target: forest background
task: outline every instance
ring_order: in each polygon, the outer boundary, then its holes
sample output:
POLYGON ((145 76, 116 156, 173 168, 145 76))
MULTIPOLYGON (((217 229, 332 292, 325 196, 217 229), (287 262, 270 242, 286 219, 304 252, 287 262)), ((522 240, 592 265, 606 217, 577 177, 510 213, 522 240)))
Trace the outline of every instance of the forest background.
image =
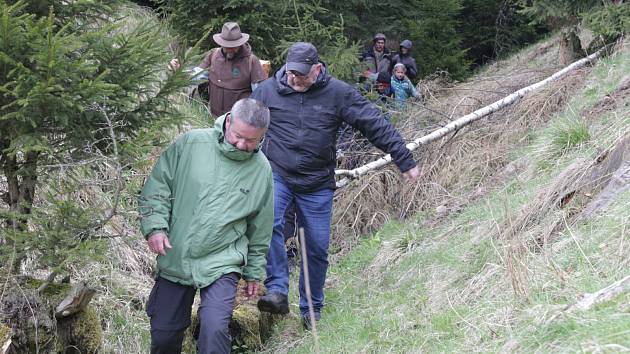
POLYGON ((522 1, 452 0, 437 2, 427 0, 378 2, 366 1, 269 1, 247 0, 216 1, 174 0, 137 1, 141 5, 151 5, 152 9, 144 9, 122 0, 85 0, 68 3, 58 0, 2 1, 0 24, 0 169, 2 180, 0 219, 1 227, 0 260, 4 267, 18 273, 27 258, 32 268, 42 270, 50 281, 87 261, 104 257, 107 240, 135 233, 134 225, 124 232, 111 229, 111 225, 134 219, 136 196, 150 162, 143 158, 169 143, 172 137, 164 131, 186 123, 198 126, 210 123, 204 114, 193 114, 176 99, 190 83, 185 71, 166 71, 166 63, 174 56, 179 57, 184 67, 195 65, 205 51, 214 46, 210 34, 219 32, 224 21, 238 21, 244 31, 251 35, 251 44, 259 57, 271 59, 276 68, 282 63, 287 46, 293 41, 304 40, 315 43, 333 75, 351 82, 357 80, 360 53, 377 31, 388 35, 388 44, 394 51, 399 39, 412 39, 421 78, 434 73, 450 80, 464 79, 475 67, 537 39, 547 31, 545 19, 532 23, 532 13, 522 1), (89 195, 76 195, 87 190, 89 195))
MULTIPOLYGON (((208 31, 218 32, 225 21, 237 21, 243 30, 251 35, 251 43, 258 57, 272 60, 276 67, 282 63, 289 44, 296 41, 309 41, 315 44, 330 67, 335 76, 350 81, 356 80, 357 72, 352 70, 358 62, 358 54, 370 45, 373 34, 384 33, 388 40, 386 44, 392 51, 397 52, 400 41, 410 39, 414 44, 412 54, 416 56, 420 77, 440 71, 448 74, 455 79, 461 79, 469 75, 471 70, 486 62, 497 58, 538 39, 548 31, 547 25, 541 21, 532 26, 532 15, 522 11, 526 4, 517 1, 495 0, 450 0, 437 2, 425 0, 402 1, 396 0, 386 2, 370 0, 335 1, 261 0, 204 1, 184 0, 140 0, 143 4, 155 7, 167 18, 177 32, 190 42, 195 41, 208 31)), ((214 46, 210 38, 206 40, 208 46, 214 46)))

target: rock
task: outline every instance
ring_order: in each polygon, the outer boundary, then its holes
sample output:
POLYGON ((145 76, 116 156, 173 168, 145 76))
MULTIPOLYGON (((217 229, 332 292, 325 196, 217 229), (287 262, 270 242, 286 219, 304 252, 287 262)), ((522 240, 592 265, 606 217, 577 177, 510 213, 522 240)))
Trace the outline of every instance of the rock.
POLYGON ((233 338, 233 347, 246 350, 256 350, 262 348, 264 335, 262 335, 261 324, 264 327, 260 311, 256 307, 249 304, 242 304, 234 309, 232 320, 230 324, 230 331, 233 338))
POLYGON ((60 338, 60 352, 68 354, 83 354, 96 353, 100 350, 103 336, 99 316, 91 307, 87 307, 83 311, 79 312, 72 316, 67 317, 58 320, 58 334, 60 338))
MULTIPOLYGON (((231 321, 229 328, 232 339, 232 353, 250 352, 262 349, 265 342, 271 335, 271 330, 274 323, 280 319, 283 315, 273 315, 259 311, 256 305, 259 296, 263 294, 266 290, 261 286, 257 297, 247 299, 244 295, 243 289, 246 285, 246 281, 242 280, 238 283, 237 291, 237 295, 231 321)), ((195 352, 196 344, 196 339, 199 333, 199 321, 197 315, 198 304, 193 307, 192 324, 186 332, 183 347, 183 352, 195 352)))

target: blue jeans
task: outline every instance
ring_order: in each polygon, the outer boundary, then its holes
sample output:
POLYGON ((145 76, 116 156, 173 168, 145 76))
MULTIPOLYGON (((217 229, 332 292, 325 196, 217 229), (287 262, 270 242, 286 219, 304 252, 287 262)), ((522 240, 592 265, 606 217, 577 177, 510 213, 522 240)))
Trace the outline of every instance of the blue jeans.
MULTIPOLYGON (((288 295, 289 289, 289 278, 288 263, 283 232, 286 210, 292 200, 295 204, 299 225, 304 228, 305 243, 307 255, 311 296, 315 311, 320 311, 324 304, 324 293, 323 289, 328 265, 328 251, 332 211, 333 189, 325 189, 308 193, 295 193, 291 191, 282 177, 274 172, 274 224, 272 238, 267 258, 267 278, 264 283, 269 292, 277 292, 288 295)), ((304 282, 303 263, 301 262, 301 267, 299 283, 300 297, 300 310, 302 314, 308 313, 308 302, 304 282)))

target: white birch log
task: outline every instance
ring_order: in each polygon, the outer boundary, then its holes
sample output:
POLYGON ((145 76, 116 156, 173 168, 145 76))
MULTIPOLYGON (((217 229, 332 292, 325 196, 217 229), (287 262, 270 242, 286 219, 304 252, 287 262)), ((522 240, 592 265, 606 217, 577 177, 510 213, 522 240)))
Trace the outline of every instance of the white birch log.
MULTIPOLYGON (((410 151, 417 149, 420 145, 425 145, 442 138, 450 133, 454 132, 469 124, 476 121, 513 103, 525 95, 535 91, 548 84, 557 80, 573 70, 580 68, 590 63, 600 56, 604 53, 604 48, 584 58, 573 63, 549 77, 543 80, 521 89, 489 105, 479 109, 452 122, 441 128, 434 131, 411 142, 406 145, 410 151)), ((378 159, 352 170, 335 170, 336 176, 349 176, 340 180, 336 184, 338 189, 348 184, 351 178, 356 178, 372 170, 380 168, 386 165, 392 161, 392 157, 388 154, 378 159)))
POLYGON ((587 310, 591 309, 594 305, 611 300, 618 295, 624 292, 630 291, 630 275, 594 293, 589 293, 583 294, 580 300, 574 304, 563 306, 563 308, 558 310, 544 322, 547 326, 548 325, 564 314, 587 310))
POLYGON ((0 354, 7 354, 9 351, 10 345, 11 347, 12 341, 10 337, 9 339, 7 339, 0 350, 0 354))
POLYGON ((566 309, 566 312, 573 312, 579 310, 587 310, 593 307, 594 305, 611 300, 618 295, 624 292, 630 291, 630 275, 594 293, 590 293, 584 294, 580 300, 566 309))

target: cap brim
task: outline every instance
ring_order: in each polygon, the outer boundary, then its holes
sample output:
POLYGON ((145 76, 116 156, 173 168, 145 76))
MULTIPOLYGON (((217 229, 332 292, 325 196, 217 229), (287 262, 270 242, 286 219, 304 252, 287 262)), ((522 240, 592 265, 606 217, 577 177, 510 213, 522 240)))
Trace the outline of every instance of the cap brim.
POLYGON ((223 39, 222 39, 220 34, 215 34, 213 35, 213 39, 219 46, 227 48, 232 48, 239 47, 246 43, 249 39, 249 35, 245 33, 241 33, 242 37, 239 39, 235 41, 227 41, 223 39))
POLYGON ((294 62, 288 62, 286 65, 286 70, 289 71, 296 71, 302 75, 306 75, 310 72, 312 65, 310 64, 294 62))

